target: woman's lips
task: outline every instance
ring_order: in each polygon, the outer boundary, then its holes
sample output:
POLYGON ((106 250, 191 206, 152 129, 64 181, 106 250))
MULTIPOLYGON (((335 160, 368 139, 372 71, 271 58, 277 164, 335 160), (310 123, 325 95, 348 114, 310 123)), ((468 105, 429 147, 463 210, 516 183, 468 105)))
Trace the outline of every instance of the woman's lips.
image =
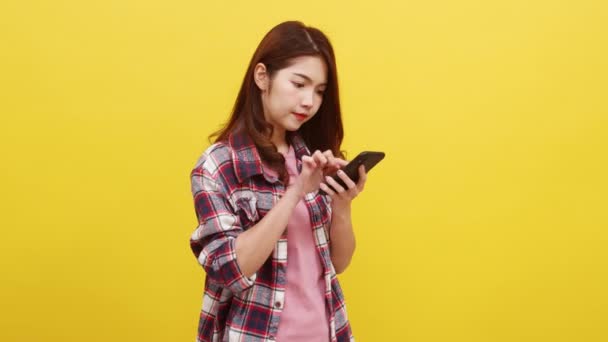
POLYGON ((305 121, 308 116, 306 114, 296 113, 291 113, 300 121, 305 121))

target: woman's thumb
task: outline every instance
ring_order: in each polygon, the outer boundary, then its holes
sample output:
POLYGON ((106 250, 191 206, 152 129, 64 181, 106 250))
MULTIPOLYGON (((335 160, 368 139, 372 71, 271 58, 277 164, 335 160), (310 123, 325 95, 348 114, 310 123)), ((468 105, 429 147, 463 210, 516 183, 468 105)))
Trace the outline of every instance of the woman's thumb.
POLYGON ((309 156, 303 156, 302 159, 303 165, 311 169, 313 169, 317 167, 317 165, 313 158, 309 156))

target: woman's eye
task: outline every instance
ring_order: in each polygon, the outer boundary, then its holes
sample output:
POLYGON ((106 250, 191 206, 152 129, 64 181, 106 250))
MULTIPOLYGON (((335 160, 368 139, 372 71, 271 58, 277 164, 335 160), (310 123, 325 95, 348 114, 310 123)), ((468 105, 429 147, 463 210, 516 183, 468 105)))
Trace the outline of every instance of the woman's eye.
POLYGON ((303 83, 293 82, 292 82, 296 88, 300 88, 304 87, 304 84, 303 83))
POLYGON ((317 91, 317 94, 322 95, 324 94, 325 90, 321 90, 317 91))

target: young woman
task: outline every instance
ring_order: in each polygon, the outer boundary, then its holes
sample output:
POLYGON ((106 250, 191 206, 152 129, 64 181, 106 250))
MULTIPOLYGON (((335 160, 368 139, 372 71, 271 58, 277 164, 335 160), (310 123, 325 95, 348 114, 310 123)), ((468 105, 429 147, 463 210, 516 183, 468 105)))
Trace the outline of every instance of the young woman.
POLYGON ((351 220, 351 202, 363 189, 366 180, 365 169, 360 168, 360 181, 356 184, 338 169, 347 164, 340 150, 343 134, 335 58, 329 39, 321 31, 298 22, 284 22, 273 28, 261 41, 249 65, 231 116, 225 127, 215 134, 216 140, 201 156, 191 174, 192 189, 199 225, 190 238, 191 248, 206 272, 205 288, 198 332, 198 341, 253 341, 306 342, 353 341, 342 291, 336 276, 348 267, 355 248, 355 240, 351 220), (337 172, 347 186, 342 187, 327 175, 337 172))

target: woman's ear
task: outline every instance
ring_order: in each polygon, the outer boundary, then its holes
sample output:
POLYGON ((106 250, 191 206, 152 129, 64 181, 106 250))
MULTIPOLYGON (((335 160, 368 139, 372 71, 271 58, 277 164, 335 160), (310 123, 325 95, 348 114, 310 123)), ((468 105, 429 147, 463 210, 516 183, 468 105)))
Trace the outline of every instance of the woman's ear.
POLYGON ((263 92, 267 90, 268 88, 269 79, 266 67, 263 63, 259 63, 255 66, 254 71, 254 80, 259 89, 263 92))

